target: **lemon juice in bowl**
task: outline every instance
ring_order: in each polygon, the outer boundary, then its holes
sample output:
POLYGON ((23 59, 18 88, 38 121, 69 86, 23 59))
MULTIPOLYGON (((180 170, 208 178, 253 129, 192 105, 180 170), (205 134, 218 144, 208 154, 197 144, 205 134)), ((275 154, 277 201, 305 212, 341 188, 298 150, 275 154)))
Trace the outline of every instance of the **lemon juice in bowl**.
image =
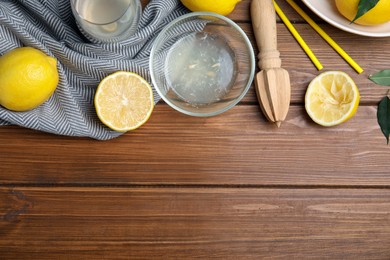
POLYGON ((178 111, 191 116, 208 117, 220 114, 234 107, 244 96, 250 87, 254 77, 255 63, 253 48, 246 34, 239 26, 229 19, 216 13, 204 12, 194 12, 179 17, 167 25, 159 34, 153 44, 149 60, 149 65, 152 83, 158 93, 167 104, 178 111))
POLYGON ((210 103, 217 102, 227 94, 233 85, 236 71, 234 60, 234 53, 225 40, 217 35, 214 35, 207 32, 193 32, 182 38, 171 47, 165 61, 165 72, 168 84, 171 86, 171 90, 178 96, 186 102, 194 106, 206 105, 210 103))
POLYGON ((139 0, 70 0, 71 2, 72 10, 78 24, 86 35, 99 41, 108 42, 122 40, 132 35, 136 32, 141 13, 141 5, 139 0))

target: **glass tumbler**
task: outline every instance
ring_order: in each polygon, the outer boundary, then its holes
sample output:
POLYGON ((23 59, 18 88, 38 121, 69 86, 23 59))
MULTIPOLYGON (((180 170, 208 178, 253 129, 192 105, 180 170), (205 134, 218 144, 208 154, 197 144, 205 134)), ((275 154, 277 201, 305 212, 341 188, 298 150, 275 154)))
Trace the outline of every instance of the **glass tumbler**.
POLYGON ((127 38, 135 33, 137 29, 142 10, 140 0, 70 0, 72 11, 81 30, 87 38, 103 42, 116 42, 127 38))

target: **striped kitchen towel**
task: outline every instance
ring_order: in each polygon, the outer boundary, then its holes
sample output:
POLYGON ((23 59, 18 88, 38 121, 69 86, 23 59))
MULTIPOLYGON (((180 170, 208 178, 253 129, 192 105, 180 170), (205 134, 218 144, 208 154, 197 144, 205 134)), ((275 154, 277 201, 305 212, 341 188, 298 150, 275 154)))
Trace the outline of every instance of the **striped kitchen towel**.
MULTIPOLYGON (((148 62, 151 46, 159 31, 168 23, 174 19, 188 12, 177 0, 151 0, 143 11, 138 30, 131 38, 115 43, 90 43, 79 31, 71 11, 70 0, 0 0, 0 55, 19 46, 28 46, 36 48, 49 55, 57 58, 60 81, 55 92, 50 99, 36 109, 25 112, 16 112, 10 111, 0 106, 0 125, 7 125, 11 124, 56 134, 83 137, 89 137, 101 140, 105 140, 117 137, 122 134, 111 130, 101 124, 96 115, 93 103, 94 93, 99 82, 106 76, 118 70, 132 71, 138 73, 150 82, 149 67, 148 62)), ((155 103, 159 100, 158 94, 154 91, 155 103)))

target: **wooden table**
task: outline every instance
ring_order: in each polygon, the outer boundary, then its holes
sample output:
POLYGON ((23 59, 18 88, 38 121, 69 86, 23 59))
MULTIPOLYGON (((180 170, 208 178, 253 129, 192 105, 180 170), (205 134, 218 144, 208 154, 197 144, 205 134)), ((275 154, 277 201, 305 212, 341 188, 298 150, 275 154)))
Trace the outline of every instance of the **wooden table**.
MULTIPOLYGON (((162 102, 157 105, 151 118, 142 128, 110 141, 104 141, 58 136, 12 126, 0 127, 0 259, 154 259, 163 258, 286 259, 390 259, 390 149, 376 121, 377 104, 388 90, 373 84, 367 78, 368 74, 390 67, 390 38, 369 38, 346 33, 315 18, 321 25, 366 71, 359 75, 283 1, 279 0, 279 4, 325 66, 325 70, 341 70, 346 72, 356 81, 361 93, 361 104, 355 117, 340 126, 324 128, 314 124, 306 114, 303 106, 304 94, 309 82, 319 73, 281 22, 277 26, 279 47, 284 68, 289 71, 292 83, 292 104, 287 118, 280 129, 267 122, 259 108, 253 87, 238 106, 221 115, 210 118, 194 118, 178 113, 162 102)), ((249 15, 250 0, 243 0, 229 17, 236 21, 254 41, 249 15)))

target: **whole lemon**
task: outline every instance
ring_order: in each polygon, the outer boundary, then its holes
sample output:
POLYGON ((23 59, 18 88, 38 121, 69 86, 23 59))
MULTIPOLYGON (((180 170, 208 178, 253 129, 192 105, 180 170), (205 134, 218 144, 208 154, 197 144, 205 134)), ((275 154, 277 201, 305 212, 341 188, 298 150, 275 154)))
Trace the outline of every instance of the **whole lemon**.
MULTIPOLYGON (((354 22, 358 24, 365 25, 376 25, 384 23, 390 21, 390 0, 380 0, 373 8, 356 20, 354 22)), ((349 20, 352 21, 355 17, 357 13, 360 0, 335 0, 337 8, 341 14, 349 20)))
POLYGON ((30 110, 38 106, 47 100, 52 95, 58 84, 59 79, 57 67, 57 60, 36 49, 29 47, 19 47, 8 52, 0 57, 0 104, 8 109, 16 111, 23 111, 30 110))
POLYGON ((184 6, 185 6, 189 9, 194 12, 203 11, 205 11, 217 13, 221 15, 227 15, 233 11, 237 3, 241 1, 242 0, 215 0, 211 1, 203 0, 181 0, 184 6))

